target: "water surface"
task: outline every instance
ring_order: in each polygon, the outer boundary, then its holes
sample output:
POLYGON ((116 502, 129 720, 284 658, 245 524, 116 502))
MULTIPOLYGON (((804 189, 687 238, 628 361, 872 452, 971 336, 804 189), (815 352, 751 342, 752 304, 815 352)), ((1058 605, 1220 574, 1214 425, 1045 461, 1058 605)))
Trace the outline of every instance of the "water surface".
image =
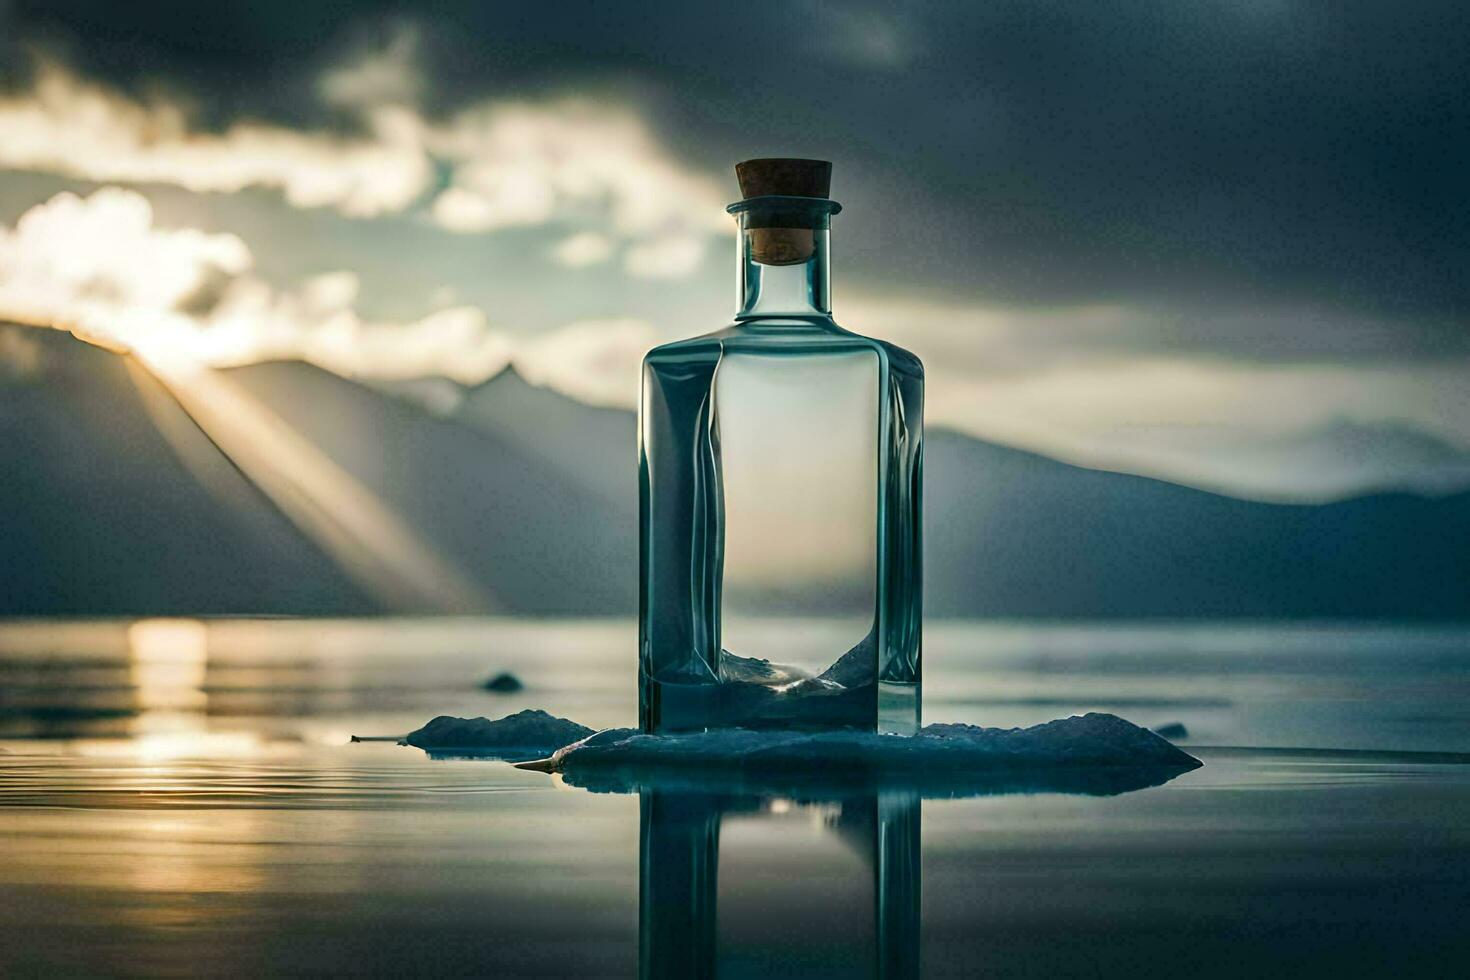
POLYGON ((670 793, 653 786, 595 794, 491 761, 438 761, 390 743, 348 744, 349 734, 401 734, 438 713, 493 716, 538 706, 594 726, 628 725, 636 714, 632 623, 503 621, 235 622, 150 621, 0 624, 0 974, 200 975, 346 972, 625 976, 703 964, 725 975, 892 975, 969 976, 1314 974, 1455 976, 1470 963, 1463 911, 1470 906, 1470 640, 1466 631, 1344 626, 938 624, 927 629, 925 719, 1015 726, 1088 710, 1111 710, 1143 725, 1185 724, 1185 746, 1207 765, 1138 792, 1088 795, 978 784, 962 799, 923 799, 901 787, 822 797, 670 793), (507 668, 527 683, 523 693, 495 696, 478 682, 507 668))

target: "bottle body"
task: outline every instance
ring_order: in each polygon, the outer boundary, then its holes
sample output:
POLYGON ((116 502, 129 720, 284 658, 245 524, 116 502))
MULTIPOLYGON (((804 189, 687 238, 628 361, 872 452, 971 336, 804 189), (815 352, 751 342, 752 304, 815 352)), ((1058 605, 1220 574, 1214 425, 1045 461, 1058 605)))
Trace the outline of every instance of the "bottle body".
POLYGON ((733 726, 840 728, 913 732, 919 715, 923 368, 914 356, 895 346, 849 333, 824 316, 746 318, 717 333, 656 348, 645 358, 640 423, 641 531, 640 708, 645 731, 671 731, 733 726))
MULTIPOLYGON (((640 408, 640 720, 649 733, 725 727, 849 728, 912 733, 919 720, 923 370, 918 358, 896 346, 847 332, 830 316, 828 256, 830 218, 841 206, 826 198, 762 194, 730 206, 739 219, 738 310, 734 323, 717 332, 655 348, 644 359, 640 408)), ((812 161, 764 161, 778 179, 812 161)))

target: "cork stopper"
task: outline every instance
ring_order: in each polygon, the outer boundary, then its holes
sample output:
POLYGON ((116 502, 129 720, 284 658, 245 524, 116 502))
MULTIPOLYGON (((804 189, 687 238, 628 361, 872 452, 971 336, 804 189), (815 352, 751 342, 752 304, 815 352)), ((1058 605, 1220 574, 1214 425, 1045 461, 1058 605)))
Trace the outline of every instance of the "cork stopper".
POLYGON ((737 163, 735 170, 744 199, 771 195, 829 198, 832 164, 827 161, 791 158, 760 158, 737 163))
MULTIPOLYGON (((829 198, 832 164, 827 161, 792 158, 760 158, 737 163, 735 170, 744 199, 772 196, 802 197, 824 199, 829 198)), ((798 214, 777 212, 759 219, 752 217, 747 224, 750 241, 750 256, 756 263, 779 266, 800 264, 810 259, 815 250, 815 230, 801 221, 798 214)))

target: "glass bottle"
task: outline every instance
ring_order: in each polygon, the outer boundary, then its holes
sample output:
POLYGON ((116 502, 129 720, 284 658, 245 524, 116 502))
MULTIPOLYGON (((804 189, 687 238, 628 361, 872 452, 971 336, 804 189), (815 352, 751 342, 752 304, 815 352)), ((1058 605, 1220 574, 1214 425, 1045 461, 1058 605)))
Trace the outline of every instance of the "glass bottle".
POLYGON ((906 350, 841 329, 832 319, 829 295, 829 225, 841 206, 828 198, 831 165, 820 160, 751 160, 736 167, 744 199, 727 208, 739 221, 739 310, 732 324, 713 333, 660 346, 644 359, 639 424, 640 480, 640 717, 644 731, 659 732, 725 727, 844 728, 910 733, 917 730, 920 708, 922 364, 906 350))

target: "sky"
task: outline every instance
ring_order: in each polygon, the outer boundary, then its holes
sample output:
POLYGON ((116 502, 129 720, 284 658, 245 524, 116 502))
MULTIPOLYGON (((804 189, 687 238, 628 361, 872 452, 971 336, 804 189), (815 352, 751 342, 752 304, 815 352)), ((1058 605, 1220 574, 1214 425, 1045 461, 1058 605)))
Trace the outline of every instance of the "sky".
POLYGON ((226 365, 297 356, 352 377, 446 376, 473 385, 513 362, 529 378, 595 404, 635 405, 638 357, 653 343, 721 328, 734 311, 733 163, 754 156, 811 156, 834 161, 833 306, 839 323, 913 349, 928 365, 928 422, 1064 458, 1264 499, 1321 500, 1392 486, 1436 493, 1470 486, 1470 180, 1470 10, 1458 3, 1167 2, 928 4, 403 4, 0 2, 0 318, 64 328, 165 361, 226 365))

